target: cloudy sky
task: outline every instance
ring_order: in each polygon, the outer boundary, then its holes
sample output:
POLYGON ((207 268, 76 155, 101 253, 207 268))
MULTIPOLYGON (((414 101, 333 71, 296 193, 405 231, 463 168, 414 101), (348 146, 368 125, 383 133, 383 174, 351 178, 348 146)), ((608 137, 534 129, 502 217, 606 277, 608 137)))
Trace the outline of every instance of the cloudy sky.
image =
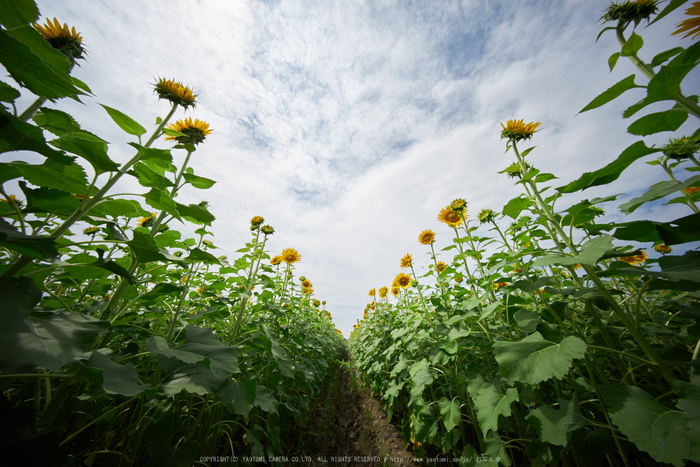
MULTIPOLYGON (((184 190, 179 200, 189 203, 207 199, 217 220, 213 226, 216 253, 233 258, 249 237, 249 219, 261 214, 277 231, 268 244, 272 255, 292 246, 302 254, 296 271, 312 280, 317 297, 328 302, 335 324, 347 336, 368 301, 368 289, 388 285, 399 271, 399 258, 411 252, 419 274, 428 271, 427 247, 418 244, 417 235, 426 228, 436 231, 438 250, 451 242, 451 229, 437 222, 437 212, 458 196, 467 199, 472 217, 483 208, 499 209, 520 190, 500 172, 514 160, 500 139, 500 123, 512 118, 543 122, 532 141, 531 163, 558 176, 555 187, 606 164, 637 139, 625 133, 630 122, 621 119, 621 111, 644 95, 632 92, 603 108, 576 115, 592 98, 636 70, 622 58, 611 74, 606 61, 618 48, 613 32, 605 34, 596 44, 600 18, 609 0, 476 0, 450 1, 270 0, 264 1, 166 0, 38 0, 42 16, 68 23, 81 33, 90 56, 73 73, 90 86, 94 94, 81 104, 62 100, 57 107, 72 114, 83 127, 109 140, 111 158, 123 162, 133 156, 124 137, 97 103, 123 110, 152 131, 156 117, 168 113, 168 104, 155 98, 151 87, 158 77, 173 78, 191 86, 198 95, 198 108, 175 117, 191 116, 207 121, 215 131, 199 148, 192 164, 197 174, 219 182, 210 191, 184 190)), ((616 206, 666 177, 660 169, 638 162, 615 183, 582 195, 589 198, 617 193, 629 195, 605 206, 611 220, 623 220, 616 206)), ((647 43, 639 55, 648 60, 661 50, 691 43, 669 35, 684 15, 683 9, 641 32, 647 43)), ((689 208, 657 206, 639 210, 627 219, 671 220, 690 213, 689 208)), ((671 134, 646 139, 648 144, 665 142, 671 134)), ((581 197, 562 198, 561 209, 581 197)), ((679 133, 696 129, 687 124, 679 133)))

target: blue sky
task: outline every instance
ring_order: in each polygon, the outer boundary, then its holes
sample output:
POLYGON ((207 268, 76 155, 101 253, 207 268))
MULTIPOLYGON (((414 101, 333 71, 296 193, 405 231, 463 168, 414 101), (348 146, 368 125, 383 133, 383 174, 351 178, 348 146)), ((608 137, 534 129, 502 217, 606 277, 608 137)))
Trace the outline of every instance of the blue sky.
MULTIPOLYGON (((199 106, 185 115, 207 121, 215 131, 196 153, 192 164, 197 174, 218 180, 210 191, 187 190, 181 194, 183 202, 209 201, 217 220, 212 227, 217 254, 231 257, 249 238, 249 219, 261 214, 277 231, 268 243, 271 255, 293 246, 303 255, 297 271, 311 280, 318 298, 327 301, 337 327, 347 336, 356 320, 361 318, 369 289, 389 284, 399 271, 399 258, 411 252, 420 275, 428 270, 427 250, 416 239, 424 228, 437 232, 437 250, 449 244, 452 230, 435 220, 439 210, 458 197, 467 199, 472 216, 484 208, 499 209, 520 190, 499 172, 513 161, 500 138, 500 123, 512 118, 543 122, 532 143, 538 147, 529 156, 534 165, 558 175, 557 187, 609 162, 637 139, 627 134, 621 111, 642 97, 632 92, 604 108, 576 115, 593 97, 636 70, 622 58, 611 74, 606 59, 619 48, 611 32, 596 41, 606 0, 522 1, 236 1, 38 0, 42 16, 65 22, 80 31, 90 55, 73 74, 89 84, 95 95, 80 104, 63 100, 57 106, 73 115, 83 127, 109 140, 112 159, 126 162, 131 156, 130 146, 97 102, 117 108, 152 130, 156 116, 165 116, 169 105, 157 101, 151 89, 157 77, 173 78, 191 86, 199 96, 199 106)), ((661 170, 639 162, 618 181, 582 197, 638 192, 665 177, 661 170)), ((682 10, 649 28, 640 28, 646 43, 640 54, 648 59, 661 50, 691 43, 668 35, 683 16, 682 10)), ((691 212, 677 205, 638 210, 629 219, 671 220, 691 212)), ((630 196, 606 206, 609 220, 624 220, 616 208, 630 196)), ((646 139, 648 144, 665 142, 670 133, 646 139)), ((561 209, 580 199, 579 195, 560 200, 561 209)), ((141 190, 137 185, 125 185, 120 191, 141 190)))

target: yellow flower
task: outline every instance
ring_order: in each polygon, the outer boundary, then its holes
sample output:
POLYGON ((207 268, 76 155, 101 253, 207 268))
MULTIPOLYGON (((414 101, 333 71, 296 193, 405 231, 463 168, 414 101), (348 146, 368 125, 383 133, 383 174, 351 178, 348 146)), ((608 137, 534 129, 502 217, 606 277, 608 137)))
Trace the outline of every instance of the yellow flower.
POLYGON ((442 273, 447 267, 446 263, 439 261, 437 264, 438 273, 442 273))
POLYGON ((264 222, 264 218, 261 216, 254 216, 251 220, 251 225, 256 227, 260 225, 264 222))
POLYGON ((95 226, 92 226, 85 229, 84 229, 83 233, 87 235, 92 235, 96 234, 99 230, 99 228, 95 226))
POLYGON ((663 254, 667 254, 671 252, 672 252, 672 248, 669 247, 664 244, 659 244, 654 247, 655 251, 656 251, 663 254))
POLYGON ((503 129, 501 133, 501 139, 508 139, 515 142, 530 138, 538 129, 541 124, 540 122, 532 122, 525 124, 523 119, 519 120, 508 120, 506 125, 501 124, 503 129))
POLYGON ((405 289, 406 288, 410 285, 411 281, 411 277, 408 275, 404 273, 399 273, 396 277, 393 282, 394 283, 392 284, 405 289))
POLYGON ((462 210, 463 215, 460 215, 460 211, 456 211, 452 209, 452 207, 448 205, 448 206, 442 209, 438 215, 437 219, 442 222, 452 227, 460 225, 463 221, 462 216, 466 217, 466 210, 462 210))
POLYGON ((632 265, 640 265, 645 262, 647 258, 647 254, 643 251, 639 254, 635 255, 624 256, 620 257, 620 260, 632 265))
POLYGON ((307 279, 302 282, 302 287, 305 288, 310 288, 312 287, 312 283, 307 279))
POLYGON ((509 283, 507 282, 499 282, 494 284, 494 289, 497 289, 501 287, 505 287, 509 285, 509 283))
POLYGON ((574 269, 577 270, 582 268, 582 265, 579 263, 575 263, 574 265, 574 269))
POLYGON ((685 15, 694 16, 677 24, 677 30, 670 35, 674 35, 686 33, 682 38, 686 38, 692 35, 695 40, 700 34, 700 2, 694 2, 692 6, 686 10, 685 15))
POLYGON ((372 290, 371 288, 368 294, 368 296, 373 297, 376 295, 376 289, 373 288, 372 290))
POLYGON ((688 194, 692 194, 697 192, 700 191, 700 187, 687 187, 686 186, 685 191, 688 194))
POLYGON ((412 257, 411 255, 407 253, 404 257, 401 258, 401 262, 400 265, 402 269, 404 269, 411 266, 412 264, 412 257))
POLYGON ((386 298, 388 293, 388 288, 385 286, 384 286, 379 289, 379 294, 380 298, 386 298))
POLYGON ((271 264, 273 265, 277 265, 281 263, 282 261, 282 256, 278 255, 276 256, 274 256, 271 260, 271 264))
POLYGON ((462 276, 458 276, 456 277, 455 278, 455 282, 460 283, 463 281, 463 277, 462 276))
POLYGON ((55 17, 52 24, 51 20, 47 20, 46 24, 43 26, 37 23, 33 26, 53 48, 63 53, 71 59, 83 58, 84 49, 82 46, 82 37, 76 31, 74 26, 69 29, 68 24, 61 25, 55 17))
POLYGON ((397 286, 394 286, 392 283, 392 287, 391 292, 394 297, 398 297, 400 290, 401 289, 397 286))
POLYGON ((179 143, 184 144, 188 143, 193 144, 198 144, 204 141, 206 137, 214 131, 209 128, 209 124, 203 121, 196 119, 193 122, 190 116, 183 120, 179 120, 175 123, 168 126, 168 128, 184 134, 184 136, 166 136, 165 141, 175 140, 179 143))
POLYGON ((152 216, 148 216, 142 217, 138 220, 137 224, 138 226, 147 228, 151 226, 155 220, 157 216, 158 212, 154 212, 153 211, 152 216))
POLYGON ((435 233, 431 230, 424 230, 419 236, 419 242, 424 245, 428 245, 433 243, 435 238, 435 233))
POLYGON ((294 249, 292 248, 287 248, 282 251, 281 257, 282 255, 282 259, 285 263, 292 264, 298 262, 301 258, 300 254, 294 249))
POLYGON ((155 85, 155 91, 158 95, 160 99, 165 99, 174 104, 180 105, 185 108, 196 105, 196 96, 191 89, 179 82, 161 78, 155 85))

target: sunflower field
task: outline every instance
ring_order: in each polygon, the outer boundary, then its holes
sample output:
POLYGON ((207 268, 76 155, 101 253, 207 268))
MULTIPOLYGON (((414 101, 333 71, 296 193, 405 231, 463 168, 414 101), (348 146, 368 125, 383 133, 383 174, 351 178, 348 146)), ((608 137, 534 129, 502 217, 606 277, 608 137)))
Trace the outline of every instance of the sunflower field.
MULTIPOLYGON (((556 465, 577 466, 696 465, 700 460, 700 254, 695 249, 700 238, 700 164, 695 154, 700 148, 700 129, 691 135, 675 135, 663 147, 648 146, 642 138, 662 132, 675 132, 686 122, 697 125, 700 112, 698 97, 683 95, 684 78, 700 63, 700 43, 670 49, 645 61, 639 54, 645 42, 636 27, 644 22, 658 21, 685 2, 672 0, 662 11, 654 0, 614 3, 604 12, 602 38, 616 35, 621 50, 608 59, 611 72, 620 58, 630 60, 639 70, 598 95, 581 112, 592 111, 632 89, 644 97, 622 113, 631 120, 628 133, 641 137, 607 165, 563 186, 551 185, 556 176, 534 167, 533 148, 526 146, 540 128, 540 123, 508 119, 500 134, 513 163, 501 171, 523 190, 498 211, 486 208, 470 218, 465 199, 456 199, 437 214, 445 228, 420 232, 417 242, 432 263, 427 273, 417 276, 411 253, 396 263, 403 269, 389 285, 368 291, 372 300, 349 340, 350 352, 365 384, 382 400, 389 418, 400 424, 404 441, 420 459, 440 465, 556 465), (671 222, 646 220, 599 224, 603 203, 614 202, 618 196, 585 199, 559 211, 554 206, 560 198, 615 181, 632 164, 641 160, 659 168, 660 181, 618 208, 628 215, 643 205, 663 199, 686 206, 687 214, 671 222), (445 235, 448 230, 454 242, 440 251, 434 251, 435 235, 445 235), (662 110, 640 116, 649 105, 662 110), (631 247, 632 240, 644 248, 631 247)), ((674 34, 700 35, 700 2, 695 2, 674 34)))
POLYGON ((0 441, 3 465, 143 465, 147 466, 246 465, 257 459, 282 455, 285 436, 308 415, 309 404, 347 347, 323 303, 314 298, 311 281, 294 273, 301 254, 291 247, 271 259, 265 241, 276 232, 259 215, 250 220, 251 237, 232 262, 213 253, 212 215, 204 203, 185 205, 177 201, 178 192, 209 189, 216 181, 196 175, 190 159, 213 131, 207 123, 191 117, 170 123, 179 110, 195 107, 196 93, 173 79, 158 79, 154 91, 169 107, 149 135, 145 127, 120 111, 103 105, 104 115, 122 130, 135 155, 128 161, 112 160, 105 140, 83 129, 71 115, 58 109, 61 99, 92 99, 88 85, 71 76, 71 69, 85 54, 79 32, 53 18, 40 25, 38 9, 32 0, 1 1, 0 62, 12 79, 0 83, 0 151, 5 156, 0 166, 0 441), (114 195, 114 186, 123 179, 136 180, 144 192, 133 196, 114 195), (25 110, 16 108, 21 93, 37 97, 25 110))

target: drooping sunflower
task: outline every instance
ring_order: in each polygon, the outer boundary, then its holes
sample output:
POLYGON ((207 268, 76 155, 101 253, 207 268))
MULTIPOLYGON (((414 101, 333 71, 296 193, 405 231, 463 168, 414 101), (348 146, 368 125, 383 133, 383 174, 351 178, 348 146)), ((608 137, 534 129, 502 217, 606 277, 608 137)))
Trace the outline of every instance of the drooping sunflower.
POLYGON ((433 243, 435 238, 435 233, 431 230, 425 230, 418 236, 419 243, 424 245, 428 245, 433 243))
POLYGON ((461 211, 462 214, 458 211, 453 210, 451 206, 449 205, 440 211, 437 217, 438 220, 450 226, 451 227, 455 227, 461 224, 463 220, 462 216, 466 217, 466 211, 464 210, 461 211))
POLYGON ((635 266, 643 264, 647 259, 647 255, 643 250, 640 254, 625 256, 618 258, 622 261, 635 266))
POLYGON ((404 257, 401 258, 401 262, 400 265, 402 269, 404 269, 411 266, 412 264, 412 257, 411 255, 407 253, 404 257))
POLYGON ((525 124, 523 119, 518 120, 508 120, 505 126, 501 123, 503 129, 501 133, 501 139, 508 139, 514 142, 517 142, 525 139, 529 139, 538 129, 541 124, 540 122, 532 122, 525 124))
POLYGON ((196 96, 190 88, 177 81, 162 78, 155 84, 154 89, 160 99, 165 99, 174 104, 176 104, 186 108, 190 106, 194 107, 196 104, 196 96))
POLYGON ((282 261, 282 257, 281 255, 277 255, 270 259, 272 260, 270 261, 272 265, 279 265, 282 261))
POLYGON ((300 261, 301 257, 299 253, 295 249, 291 248, 287 248, 282 251, 281 255, 282 259, 285 263, 292 264, 300 261))
POLYGON ((204 141, 206 137, 214 131, 209 128, 209 124, 198 119, 192 120, 190 116, 183 120, 179 120, 173 124, 169 125, 168 128, 182 133, 185 136, 168 136, 164 139, 167 141, 175 140, 179 143, 184 144, 188 143, 196 145, 204 141))
POLYGON ((405 289, 406 288, 411 284, 411 277, 407 274, 403 273, 399 273, 394 280, 393 283, 397 286, 405 289))
POLYGON ((69 29, 68 24, 61 25, 55 17, 52 23, 49 19, 44 26, 37 23, 32 25, 44 38, 52 47, 67 56, 72 60, 83 58, 84 49, 82 45, 82 38, 78 32, 77 33, 74 26, 69 29))
POLYGON ((438 261, 437 263, 437 267, 438 273, 442 273, 447 267, 447 264, 441 261, 438 261))
POLYGON ((693 35, 693 40, 700 36, 700 2, 694 2, 692 6, 686 10, 685 14, 691 16, 691 17, 677 24, 677 30, 670 35, 676 35, 686 33, 682 38, 686 38, 693 35))
POLYGON ((373 297, 376 295, 376 290, 377 289, 373 288, 369 290, 368 296, 373 297))
POLYGON ((141 227, 148 228, 152 225, 156 218, 158 213, 157 212, 153 212, 151 216, 146 216, 142 217, 137 221, 137 225, 141 227))
POLYGON ((379 289, 379 294, 380 298, 386 298, 388 293, 388 287, 384 286, 379 289))
POLYGON ((264 218, 261 216, 254 216, 251 220, 251 225, 257 227, 264 223, 264 218))
POLYGON ((659 244, 654 247, 655 251, 656 251, 665 255, 672 252, 672 248, 664 244, 659 244))

